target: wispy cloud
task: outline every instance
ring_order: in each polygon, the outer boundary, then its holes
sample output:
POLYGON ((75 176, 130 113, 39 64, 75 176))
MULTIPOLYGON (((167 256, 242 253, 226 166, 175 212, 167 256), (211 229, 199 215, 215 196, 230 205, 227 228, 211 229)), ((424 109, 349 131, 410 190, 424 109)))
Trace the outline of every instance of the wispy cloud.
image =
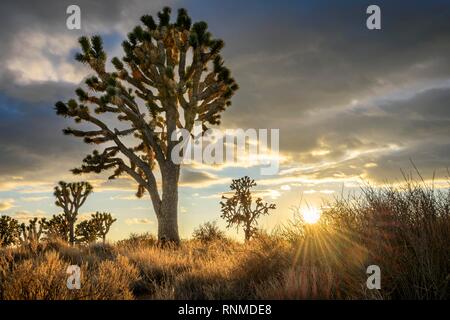
POLYGON ((128 225, 142 225, 153 224, 153 221, 147 218, 129 218, 125 220, 125 223, 128 225))
POLYGON ((36 218, 45 218, 50 216, 45 212, 41 210, 35 210, 34 212, 26 210, 21 210, 23 211, 18 211, 14 213, 13 213, 12 217, 22 222, 26 222, 31 219, 36 218))
POLYGON ((137 196, 133 194, 134 195, 119 195, 110 197, 110 200, 125 200, 132 201, 141 200, 141 199, 137 197, 137 196))
POLYGON ((22 197, 21 200, 27 202, 37 202, 45 200, 51 198, 48 196, 38 196, 34 197, 22 197))
POLYGON ((13 207, 14 207, 15 200, 13 199, 0 199, 0 211, 4 211, 9 209, 13 207))

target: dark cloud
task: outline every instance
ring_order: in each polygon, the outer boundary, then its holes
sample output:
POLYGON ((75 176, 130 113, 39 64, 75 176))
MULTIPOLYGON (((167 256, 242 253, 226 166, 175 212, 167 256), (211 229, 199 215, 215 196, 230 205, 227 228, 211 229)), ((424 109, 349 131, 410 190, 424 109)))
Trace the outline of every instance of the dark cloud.
POLYGON ((213 174, 207 172, 201 171, 192 170, 185 168, 181 171, 180 181, 180 185, 190 187, 197 187, 208 186, 217 183, 222 183, 227 179, 220 178, 213 174))
POLYGON ((75 3, 81 7, 82 30, 67 30, 66 25, 66 9, 73 1, 54 1, 46 0, 35 3, 19 1, 2 1, 0 5, 0 43, 0 122, 0 187, 21 185, 21 180, 11 181, 11 176, 18 176, 29 182, 55 181, 69 174, 69 169, 79 165, 84 155, 91 149, 76 139, 63 136, 61 130, 72 123, 54 115, 53 106, 56 101, 68 99, 74 95, 74 90, 78 85, 76 79, 81 80, 89 71, 73 59, 74 52, 78 50, 77 38, 82 35, 97 34, 106 34, 106 48, 120 45, 121 34, 126 34, 133 25, 139 23, 139 17, 145 13, 154 13, 163 6, 158 3, 148 3, 148 1, 107 1, 102 2, 80 1, 75 3), (108 43, 108 37, 113 34, 113 43, 108 43), (78 72, 82 74, 73 76, 69 74, 78 72))
MULTIPOLYGON (((415 2, 383 1, 378 3, 382 9, 382 31, 368 31, 365 26, 367 1, 349 2, 236 1, 199 3, 195 1, 148 2, 144 1, 77 1, 82 10, 82 31, 70 31, 65 28, 66 10, 71 1, 48 1, 32 4, 28 1, 3 1, 0 5, 0 92, 0 176, 16 175, 38 180, 52 174, 56 176, 79 164, 89 148, 75 139, 62 136, 60 130, 69 123, 53 114, 52 107, 54 101, 72 96, 74 89, 88 70, 84 70, 72 59, 79 35, 97 33, 105 34, 110 56, 117 53, 121 39, 144 13, 154 13, 165 5, 186 6, 195 20, 207 20, 214 35, 225 39, 227 45, 224 51, 226 61, 241 87, 234 99, 233 105, 224 115, 223 127, 260 128, 280 128, 281 151, 291 154, 297 165, 320 165, 312 173, 317 177, 366 174, 375 179, 399 173, 399 168, 408 166, 410 157, 427 172, 448 166, 449 107, 450 89, 450 3, 442 1, 415 2), (373 162, 377 166, 365 166, 373 162)), ((213 181, 216 177, 203 172, 183 171, 181 183, 195 185, 213 181)))

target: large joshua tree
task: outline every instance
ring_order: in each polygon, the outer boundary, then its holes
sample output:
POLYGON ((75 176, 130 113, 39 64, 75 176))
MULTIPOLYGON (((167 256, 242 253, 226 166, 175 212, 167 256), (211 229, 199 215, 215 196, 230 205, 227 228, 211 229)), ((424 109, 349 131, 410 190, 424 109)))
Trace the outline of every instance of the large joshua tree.
POLYGON ((67 183, 62 181, 54 188, 54 195, 56 198, 55 205, 63 209, 63 213, 64 221, 69 231, 69 242, 73 245, 75 242, 75 225, 78 215, 80 207, 84 204, 87 198, 93 189, 92 185, 87 182, 67 183))
POLYGON ((84 138, 85 143, 106 144, 102 151, 96 150, 85 158, 81 167, 73 170, 74 174, 114 170, 110 180, 127 173, 137 184, 137 196, 142 197, 145 192, 149 193, 158 222, 158 239, 179 243, 177 213, 180 166, 171 159, 172 150, 181 140, 170 139, 178 127, 192 132, 195 120, 201 122, 204 130, 210 125, 220 124, 220 113, 231 104, 231 96, 239 88, 224 65, 220 52, 224 45, 222 40, 212 38, 205 22, 192 23, 185 9, 179 9, 176 21, 172 23, 170 17, 171 9, 166 7, 158 15, 158 24, 149 14, 140 18, 144 26, 136 26, 123 43, 124 56, 121 60, 115 57, 111 61, 116 71, 111 72, 106 70, 107 59, 100 36, 94 36, 90 39, 82 36, 79 40, 82 50, 75 59, 89 66, 96 74, 85 81, 89 91, 80 88, 76 90, 78 101, 58 102, 56 108, 57 114, 92 124, 95 128, 90 131, 65 129, 64 133, 84 138), (122 123, 114 125, 108 115, 114 115, 122 123), (157 183, 155 172, 156 167, 160 170, 161 184, 157 183))

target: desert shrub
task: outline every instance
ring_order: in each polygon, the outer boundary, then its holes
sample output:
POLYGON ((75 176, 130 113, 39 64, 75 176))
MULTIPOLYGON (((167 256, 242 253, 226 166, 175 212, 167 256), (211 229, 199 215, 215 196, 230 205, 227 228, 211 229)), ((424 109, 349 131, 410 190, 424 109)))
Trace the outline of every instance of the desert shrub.
POLYGON ((67 267, 57 252, 46 252, 44 255, 38 256, 33 259, 27 259, 19 262, 13 265, 8 275, 4 280, 2 284, 2 290, 3 299, 22 300, 43 300, 64 299, 69 297, 69 292, 66 286, 66 276, 65 271, 67 267))
POLYGON ((201 225, 196 229, 194 231, 192 237, 194 239, 202 242, 207 243, 215 241, 226 241, 226 237, 224 231, 220 230, 215 221, 213 222, 207 222, 201 225))
POLYGON ((72 246, 67 242, 63 240, 58 238, 53 239, 49 240, 42 245, 37 253, 42 252, 44 253, 49 252, 58 252, 60 257, 69 265, 80 265, 87 261, 91 260, 80 248, 76 246, 72 246))
POLYGON ((334 291, 337 283, 334 272, 329 269, 310 267, 304 267, 294 266, 285 270, 279 278, 273 278, 267 281, 263 282, 256 286, 255 291, 256 299, 294 300, 299 299, 330 299, 335 297, 334 291))
POLYGON ((239 291, 238 296, 250 299, 254 298, 255 291, 255 287, 266 281, 273 279, 279 279, 283 273, 289 266, 291 262, 291 256, 288 244, 285 242, 265 234, 260 233, 255 239, 246 245, 245 250, 241 255, 238 263, 233 272, 233 280, 235 283, 235 290, 239 291))
POLYGON ((184 273, 177 277, 172 288, 172 294, 174 299, 187 300, 185 299, 198 300, 234 299, 238 298, 234 287, 227 276, 212 269, 207 270, 202 268, 202 272, 195 271, 184 273))
POLYGON ((338 199, 334 205, 324 213, 326 221, 337 230, 344 230, 347 239, 352 243, 367 249, 367 264, 375 264, 380 266, 383 277, 382 292, 385 297, 394 298, 425 299, 444 299, 449 297, 450 259, 450 251, 448 247, 450 240, 450 190, 443 191, 435 190, 432 186, 408 180, 404 186, 399 188, 390 187, 378 188, 367 186, 363 189, 363 196, 346 199, 338 199))
POLYGON ((28 246, 0 248, 0 298, 5 299, 256 299, 389 299, 401 298, 422 299, 448 299, 449 295, 450 232, 449 203, 450 195, 446 192, 415 184, 399 188, 365 188, 361 196, 347 199, 338 199, 324 211, 319 223, 308 225, 297 222, 288 224, 274 233, 258 232, 246 243, 220 239, 210 241, 186 240, 175 248, 159 247, 155 238, 147 234, 135 235, 114 245, 69 246, 67 242, 55 240, 43 242, 33 250, 28 246), (72 264, 80 265, 82 273, 82 289, 73 291, 66 288, 66 267, 72 264), (382 275, 381 290, 368 290, 366 268, 372 264, 380 265, 382 275))
POLYGON ((84 250, 88 253, 97 257, 98 259, 103 260, 113 260, 117 257, 118 252, 117 248, 113 245, 106 243, 105 244, 101 243, 91 243, 90 245, 84 248, 84 250))
POLYGON ((148 233, 139 234, 133 233, 126 239, 124 239, 117 242, 118 247, 129 247, 133 248, 140 247, 149 247, 156 246, 158 242, 156 238, 152 234, 148 233))
POLYGON ((181 273, 185 272, 191 268, 191 260, 189 255, 180 250, 175 251, 167 249, 163 249, 157 246, 149 247, 143 246, 145 247, 135 247, 133 248, 127 247, 123 252, 136 267, 139 273, 139 279, 135 285, 134 292, 147 295, 156 293, 154 292, 161 286, 173 282, 174 278, 181 273))
POLYGON ((89 299, 116 300, 128 300, 134 298, 132 291, 134 284, 138 279, 138 271, 134 265, 130 263, 129 259, 119 254, 115 260, 107 260, 99 262, 96 268, 88 270, 86 277, 84 279, 86 284, 83 287, 83 298, 89 299))

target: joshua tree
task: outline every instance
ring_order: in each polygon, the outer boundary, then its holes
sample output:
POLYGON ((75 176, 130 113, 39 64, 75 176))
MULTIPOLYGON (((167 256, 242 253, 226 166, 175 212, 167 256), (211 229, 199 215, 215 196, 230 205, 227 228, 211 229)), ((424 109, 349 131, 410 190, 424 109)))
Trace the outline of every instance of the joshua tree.
POLYGON ((50 220, 46 221, 45 222, 45 227, 44 225, 46 237, 48 239, 57 238, 62 240, 66 242, 69 241, 69 237, 70 229, 64 214, 61 214, 57 215, 53 215, 53 216, 50 220))
POLYGON ((0 246, 8 246, 17 243, 18 239, 19 239, 20 229, 19 224, 17 220, 8 216, 4 215, 0 217, 0 246))
POLYGON ((27 226, 24 222, 20 226, 20 239, 23 244, 25 244, 38 243, 41 238, 42 233, 45 231, 46 225, 47 222, 45 218, 37 219, 39 218, 34 218, 30 220, 27 226))
POLYGON ((85 243, 89 244, 90 243, 95 242, 98 236, 96 225, 90 220, 86 220, 81 222, 76 226, 75 233, 76 237, 76 241, 80 243, 85 243))
POLYGON ((85 81, 89 91, 80 88, 75 91, 79 99, 56 103, 56 113, 62 116, 74 118, 75 122, 88 122, 95 128, 89 131, 66 128, 63 133, 84 138, 84 142, 98 144, 108 143, 101 151, 96 150, 85 158, 81 167, 71 171, 76 174, 93 172, 98 173, 110 169, 115 170, 109 179, 113 179, 125 173, 137 182, 137 196, 141 197, 145 192, 149 193, 158 222, 158 239, 179 243, 177 206, 180 165, 174 162, 171 155, 183 138, 172 139, 178 127, 192 132, 195 120, 201 122, 205 131, 208 125, 220 124, 220 115, 231 103, 230 99, 238 87, 227 68, 223 66, 223 60, 219 53, 225 44, 222 40, 212 39, 205 22, 192 23, 185 9, 179 9, 176 21, 171 23, 171 9, 166 7, 158 15, 158 24, 149 14, 140 18, 144 26, 136 26, 123 43, 125 57, 121 60, 115 57, 111 61, 116 71, 112 72, 106 70, 107 57, 102 45, 102 40, 98 35, 89 39, 83 36, 79 40, 83 52, 76 55, 77 60, 89 66, 96 74, 85 81), (154 172, 157 165, 161 175, 160 191, 154 172), (112 124, 110 115, 115 115, 122 123, 117 125, 112 124))
POLYGON ((77 218, 79 209, 85 202, 87 198, 94 188, 87 182, 68 183, 61 181, 55 188, 54 194, 57 200, 56 200, 55 204, 63 209, 63 216, 66 222, 67 226, 69 230, 69 239, 68 239, 71 244, 74 244, 75 240, 75 225, 77 218))
POLYGON ((95 231, 96 229, 97 236, 101 238, 104 245, 106 240, 106 236, 109 231, 111 226, 117 219, 113 218, 110 213, 104 212, 102 213, 98 212, 94 213, 96 214, 92 214, 91 219, 89 220, 94 226, 95 231))
POLYGON ((256 185, 255 181, 246 176, 239 179, 233 179, 232 183, 230 186, 231 190, 235 191, 234 195, 229 198, 222 196, 222 199, 227 200, 224 202, 220 202, 221 206, 221 217, 225 219, 228 224, 228 228, 234 225, 238 228, 241 224, 244 230, 245 240, 246 241, 253 237, 256 231, 257 220, 260 216, 269 214, 269 210, 276 208, 275 204, 269 204, 262 202, 262 198, 257 198, 255 202, 255 206, 252 210, 252 197, 250 189, 256 185))

